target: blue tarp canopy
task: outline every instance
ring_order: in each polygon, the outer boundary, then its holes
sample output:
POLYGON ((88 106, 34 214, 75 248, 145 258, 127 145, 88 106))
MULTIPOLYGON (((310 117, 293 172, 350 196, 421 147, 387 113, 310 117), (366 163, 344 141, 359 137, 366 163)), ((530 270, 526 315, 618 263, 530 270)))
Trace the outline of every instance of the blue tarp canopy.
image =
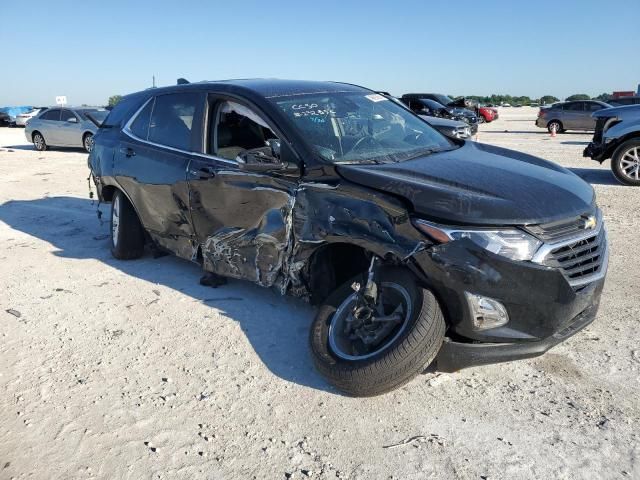
POLYGON ((0 112, 4 112, 10 116, 12 121, 15 121, 15 117, 20 114, 23 113, 27 112, 33 109, 33 107, 31 106, 16 106, 12 107, 0 107, 0 112))

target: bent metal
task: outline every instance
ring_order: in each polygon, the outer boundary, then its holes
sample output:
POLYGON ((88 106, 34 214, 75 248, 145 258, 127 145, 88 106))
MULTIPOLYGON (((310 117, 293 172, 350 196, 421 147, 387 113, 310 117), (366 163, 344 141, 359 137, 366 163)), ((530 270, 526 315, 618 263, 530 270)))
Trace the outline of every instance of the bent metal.
POLYGON ((117 259, 140 258, 147 243, 198 263, 220 283, 224 277, 243 279, 307 299, 320 307, 309 334, 311 350, 316 367, 335 387, 351 395, 379 395, 407 382, 432 363, 444 371, 540 355, 594 320, 607 268, 608 250, 606 231, 591 187, 570 172, 544 160, 508 150, 443 136, 413 112, 368 89, 343 83, 275 80, 239 80, 180 85, 131 94, 115 107, 96 134, 88 163, 101 201, 111 202, 112 252, 117 259))

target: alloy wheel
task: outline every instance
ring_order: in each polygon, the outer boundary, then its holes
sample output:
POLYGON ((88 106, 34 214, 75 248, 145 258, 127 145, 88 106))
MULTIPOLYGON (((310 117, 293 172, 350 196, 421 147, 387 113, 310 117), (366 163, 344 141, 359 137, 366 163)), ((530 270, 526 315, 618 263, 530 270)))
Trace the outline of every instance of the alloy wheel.
POLYGON ((346 298, 333 315, 329 328, 329 347, 336 356, 346 360, 362 360, 373 356, 381 352, 393 344, 405 330, 412 314, 412 302, 409 292, 400 284, 389 282, 381 282, 377 304, 372 308, 360 305, 358 301, 358 293, 354 293, 346 298))
POLYGON ((620 160, 620 168, 623 174, 627 177, 635 181, 640 180, 640 147, 632 147, 623 154, 620 160))
POLYGON ((84 142, 83 142, 85 150, 90 153, 92 151, 94 143, 93 136, 94 135, 86 135, 84 138, 84 142))
POLYGON ((35 146, 37 150, 42 150, 44 145, 44 141, 43 137, 39 134, 35 134, 33 139, 34 143, 35 146))

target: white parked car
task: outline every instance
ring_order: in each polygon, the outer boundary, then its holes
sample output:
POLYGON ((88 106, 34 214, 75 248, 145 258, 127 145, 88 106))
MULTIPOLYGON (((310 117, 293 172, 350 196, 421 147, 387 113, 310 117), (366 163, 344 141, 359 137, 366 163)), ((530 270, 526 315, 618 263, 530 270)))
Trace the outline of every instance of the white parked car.
POLYGON ((37 107, 27 112, 20 114, 15 117, 16 118, 15 123, 16 126, 25 126, 27 121, 36 116, 39 112, 43 110, 44 108, 37 107))

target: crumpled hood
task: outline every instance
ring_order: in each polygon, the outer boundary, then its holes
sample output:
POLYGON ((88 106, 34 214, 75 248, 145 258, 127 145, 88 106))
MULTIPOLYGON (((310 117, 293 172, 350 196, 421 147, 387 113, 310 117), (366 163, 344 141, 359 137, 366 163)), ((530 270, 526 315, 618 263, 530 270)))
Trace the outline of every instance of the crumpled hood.
POLYGON ((600 118, 617 117, 621 119, 635 118, 640 116, 640 105, 629 105, 625 106, 622 106, 607 108, 595 111, 592 115, 593 118, 600 118))
POLYGON ((555 164, 533 156, 493 146, 466 141, 463 146, 455 150, 437 153, 404 162, 373 165, 340 165, 337 169, 340 175, 352 182, 402 197, 411 203, 416 214, 439 221, 453 224, 504 225, 518 225, 544 223, 592 212, 594 208, 594 192, 591 186, 570 171, 555 164))

